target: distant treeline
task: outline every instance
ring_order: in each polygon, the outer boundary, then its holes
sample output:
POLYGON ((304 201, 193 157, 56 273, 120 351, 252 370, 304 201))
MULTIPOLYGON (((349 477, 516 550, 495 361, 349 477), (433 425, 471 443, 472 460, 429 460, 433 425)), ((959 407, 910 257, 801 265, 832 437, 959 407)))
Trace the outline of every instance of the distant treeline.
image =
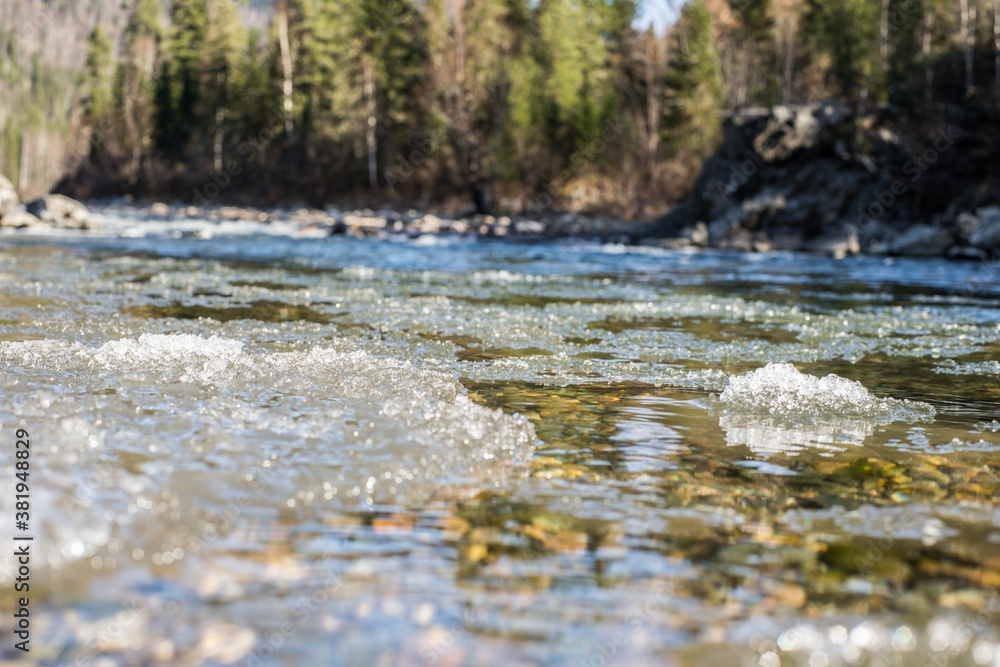
POLYGON ((637 5, 630 0, 281 0, 272 6, 266 29, 244 27, 233 0, 137 0, 116 45, 99 25, 91 34, 84 72, 83 132, 64 187, 80 195, 132 194, 199 200, 303 201, 317 204, 350 195, 428 200, 464 196, 479 209, 542 207, 554 202, 566 208, 612 209, 629 217, 676 200, 688 191, 701 160, 716 147, 727 108, 838 98, 862 104, 889 102, 917 112, 942 100, 994 99, 1000 84, 1000 0, 689 0, 664 36, 634 28, 637 5))

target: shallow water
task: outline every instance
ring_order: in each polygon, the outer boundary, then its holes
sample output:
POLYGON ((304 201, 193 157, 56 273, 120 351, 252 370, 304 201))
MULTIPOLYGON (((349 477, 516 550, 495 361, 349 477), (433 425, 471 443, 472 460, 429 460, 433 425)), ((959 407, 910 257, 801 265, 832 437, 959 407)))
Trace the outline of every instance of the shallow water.
MULTIPOLYGON (((441 238, 363 240, 314 237, 296 226, 139 221, 111 212, 96 235, 0 236, 0 435, 11 452, 17 427, 31 433, 32 652, 26 657, 6 643, 0 655, 44 664, 431 665, 883 665, 1000 663, 1000 269, 985 263, 675 252, 577 242, 526 245, 441 238)), ((0 494, 6 545, 14 532, 14 455, 9 456, 0 494)), ((4 637, 11 637, 14 561, 0 559, 4 637)))

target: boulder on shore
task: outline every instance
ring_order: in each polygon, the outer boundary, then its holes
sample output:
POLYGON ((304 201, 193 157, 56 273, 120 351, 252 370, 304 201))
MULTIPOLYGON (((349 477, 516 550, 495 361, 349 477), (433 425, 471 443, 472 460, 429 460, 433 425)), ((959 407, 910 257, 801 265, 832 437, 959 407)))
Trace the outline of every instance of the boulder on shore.
POLYGON ((50 194, 27 203, 27 212, 45 222, 58 228, 77 229, 87 229, 90 221, 90 214, 87 208, 81 203, 64 195, 50 194))
POLYGON ((4 175, 0 174, 0 227, 6 227, 17 228, 33 226, 41 222, 34 216, 27 212, 21 202, 13 185, 4 175))
POLYGON ((0 174, 0 214, 20 204, 18 195, 12 183, 2 174, 0 174))

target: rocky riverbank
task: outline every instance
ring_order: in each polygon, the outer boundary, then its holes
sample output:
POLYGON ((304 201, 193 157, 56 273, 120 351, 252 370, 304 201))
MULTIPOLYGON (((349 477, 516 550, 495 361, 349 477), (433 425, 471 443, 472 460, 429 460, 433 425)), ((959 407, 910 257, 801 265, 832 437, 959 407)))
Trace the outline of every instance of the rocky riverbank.
MULTIPOLYGON (((985 260, 1000 256, 1000 121, 997 110, 942 107, 930 115, 917 117, 886 105, 862 114, 837 102, 743 110, 726 120, 721 148, 706 161, 692 194, 659 220, 630 224, 602 217, 553 212, 533 217, 514 215, 473 215, 373 207, 356 209, 284 207, 261 209, 239 206, 150 203, 142 205, 122 200, 93 203, 94 208, 112 210, 145 220, 190 219, 228 221, 291 222, 318 234, 363 236, 449 234, 477 237, 534 240, 569 237, 680 248, 713 248, 762 252, 780 249, 838 255, 862 253, 985 260)), ((22 205, 9 182, 0 175, 0 227, 35 227, 41 225, 83 229, 96 224, 84 205, 55 194, 22 205)))
POLYGON ((635 239, 668 247, 699 246, 751 251, 798 250, 842 255, 861 252, 878 254, 982 259, 1000 255, 1000 126, 981 115, 996 114, 996 110, 940 109, 932 120, 912 117, 888 105, 861 115, 842 105, 829 103, 745 110, 730 117, 724 125, 724 139, 718 152, 706 161, 692 195, 659 220, 630 228, 635 239))
POLYGON ((87 211, 80 203, 60 195, 50 195, 37 202, 48 202, 48 215, 44 218, 33 217, 29 212, 41 204, 35 203, 14 207, 10 217, 0 216, 0 227, 14 227, 28 230, 42 226, 50 226, 100 229, 100 213, 110 213, 148 222, 168 220, 206 220, 216 222, 292 223, 305 233, 353 236, 357 237, 403 235, 412 237, 443 234, 488 238, 517 238, 523 240, 541 240, 565 237, 626 240, 621 221, 569 213, 548 216, 542 220, 521 216, 463 215, 383 208, 360 208, 356 209, 292 207, 259 208, 227 205, 200 207, 186 204, 146 203, 142 204, 121 200, 91 202, 91 210, 78 226, 70 223, 77 219, 64 216, 53 222, 55 212, 70 202, 87 211))

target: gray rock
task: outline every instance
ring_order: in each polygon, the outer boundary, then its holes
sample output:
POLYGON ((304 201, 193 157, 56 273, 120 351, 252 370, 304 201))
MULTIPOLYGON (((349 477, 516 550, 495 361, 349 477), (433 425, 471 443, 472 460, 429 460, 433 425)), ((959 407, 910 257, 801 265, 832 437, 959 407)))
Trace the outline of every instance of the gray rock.
POLYGON ((0 216, 0 227, 9 228, 25 228, 46 225, 40 219, 23 210, 13 210, 0 216))
POLYGON ((769 109, 765 108, 748 109, 735 114, 728 119, 724 127, 724 144, 721 152, 730 160, 737 163, 744 172, 754 170, 752 165, 745 163, 748 159, 759 164, 786 160, 800 151, 824 147, 833 141, 830 130, 844 122, 851 114, 850 108, 833 102, 798 105, 779 105, 769 109))
POLYGON ((520 220, 513 223, 515 231, 519 234, 542 234, 545 230, 545 225, 540 222, 532 220, 520 220))
POLYGON ((703 247, 707 246, 709 242, 709 232, 707 226, 704 222, 699 221, 694 228, 690 229, 689 237, 692 245, 703 247))
POLYGON ((980 224, 980 219, 976 215, 966 212, 961 212, 955 218, 955 225, 961 238, 966 239, 970 238, 980 224))
POLYGON ((954 259, 985 260, 990 256, 987 252, 981 249, 967 246, 952 246, 947 252, 947 257, 954 259))
POLYGON ((989 250, 995 250, 1000 249, 1000 207, 994 206, 978 209, 976 213, 978 220, 969 237, 970 244, 976 247, 989 250))
POLYGON ((6 213, 15 210, 22 210, 17 192, 12 183, 2 174, 0 174, 0 218, 6 213))
POLYGON ((45 222, 58 228, 81 229, 86 229, 90 221, 90 213, 84 205, 77 201, 65 196, 56 194, 50 194, 35 200, 27 204, 27 212, 45 222))
POLYGON ((939 256, 944 254, 953 243, 954 239, 947 230, 933 225, 919 224, 911 227, 887 245, 889 254, 912 256, 939 256))
POLYGON ((836 258, 841 258, 851 255, 860 253, 861 247, 856 233, 852 231, 845 231, 847 232, 836 233, 825 235, 809 241, 804 245, 807 251, 830 255, 836 258))

